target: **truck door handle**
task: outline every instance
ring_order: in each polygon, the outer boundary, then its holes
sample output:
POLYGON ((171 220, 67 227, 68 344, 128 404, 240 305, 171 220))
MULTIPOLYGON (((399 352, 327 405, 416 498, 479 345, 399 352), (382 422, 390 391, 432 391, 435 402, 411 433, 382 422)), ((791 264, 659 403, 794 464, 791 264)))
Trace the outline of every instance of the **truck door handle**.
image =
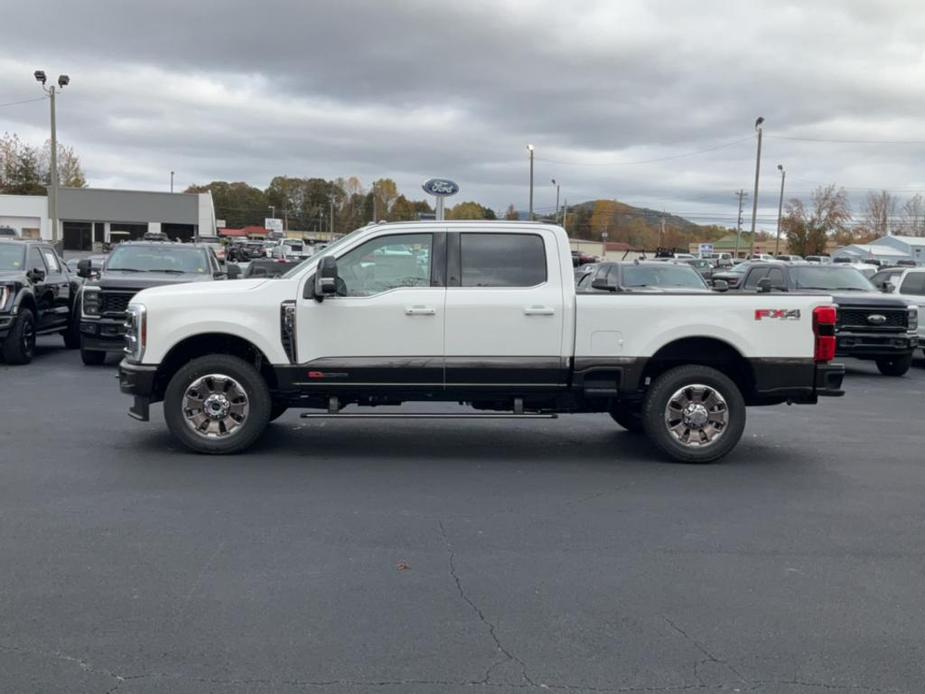
POLYGON ((535 305, 533 306, 529 306, 524 308, 524 314, 529 316, 530 315, 544 315, 551 316, 555 314, 555 310, 552 307, 535 305))
POLYGON ((413 316, 414 315, 427 315, 432 316, 436 314, 436 309, 432 307, 418 306, 413 306, 405 308, 405 315, 413 316))

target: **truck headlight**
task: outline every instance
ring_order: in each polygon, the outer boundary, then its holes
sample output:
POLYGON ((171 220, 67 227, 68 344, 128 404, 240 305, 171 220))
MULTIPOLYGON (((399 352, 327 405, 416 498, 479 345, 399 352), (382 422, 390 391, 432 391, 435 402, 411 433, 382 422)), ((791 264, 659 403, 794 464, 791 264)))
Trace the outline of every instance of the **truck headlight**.
POLYGON ((4 311, 7 307, 7 303, 10 302, 12 297, 14 293, 12 287, 5 285, 0 285, 0 311, 4 311))
POLYGON ((95 287, 84 287, 82 294, 81 308, 83 316, 90 317, 98 317, 100 314, 100 303, 99 288, 95 287))
POLYGON ((908 328, 911 332, 917 330, 919 317, 918 314, 918 306, 909 306, 908 328))
POLYGON ((146 344, 147 324, 145 305, 130 303, 127 310, 126 317, 124 338, 125 342, 123 350, 128 360, 134 362, 140 362, 144 354, 146 344))

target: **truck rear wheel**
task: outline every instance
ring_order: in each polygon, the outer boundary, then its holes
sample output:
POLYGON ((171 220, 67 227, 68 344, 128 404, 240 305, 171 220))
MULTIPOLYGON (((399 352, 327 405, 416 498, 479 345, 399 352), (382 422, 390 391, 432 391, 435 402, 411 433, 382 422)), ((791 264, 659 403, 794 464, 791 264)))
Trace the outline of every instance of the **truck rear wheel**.
POLYGON ((723 457, 735 447, 744 432, 746 416, 744 399, 735 383, 717 369, 699 365, 687 365, 671 369, 656 378, 649 389, 642 410, 642 420, 646 434, 664 452, 676 461, 690 463, 708 463, 723 457))
POLYGON ((170 380, 164 395, 164 417, 172 435, 189 449, 199 453, 224 454, 239 452, 253 444, 265 430, 270 419, 272 404, 270 393, 265 381, 253 365, 235 356, 218 354, 197 358, 184 365, 170 380))
POLYGON ((912 363, 912 354, 900 356, 876 359, 876 364, 880 372, 884 375, 897 377, 905 375, 911 367, 912 363))

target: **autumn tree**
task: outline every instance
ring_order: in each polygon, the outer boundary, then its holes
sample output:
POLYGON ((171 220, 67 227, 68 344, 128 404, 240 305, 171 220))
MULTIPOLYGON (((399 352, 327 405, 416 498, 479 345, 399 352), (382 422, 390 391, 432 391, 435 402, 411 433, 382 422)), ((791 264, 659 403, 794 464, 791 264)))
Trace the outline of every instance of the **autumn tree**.
POLYGON ((921 194, 917 193, 903 205, 901 213, 900 229, 903 234, 914 236, 921 236, 925 235, 925 199, 921 194))
MULTIPOLYGON (((41 150, 22 141, 18 136, 6 133, 0 139, 0 192, 12 194, 35 195, 45 195, 50 184, 50 141, 46 141, 41 150)), ((58 180, 60 185, 66 187, 86 187, 86 180, 78 157, 72 148, 59 143, 57 154, 58 180)))
POLYGON ((211 192, 217 218, 224 219, 229 227, 236 228, 251 225, 257 225, 262 226, 269 212, 266 194, 258 188, 253 187, 244 182, 236 182, 214 181, 204 185, 190 185, 185 192, 190 193, 198 193, 211 192))
POLYGON ((782 231, 787 235, 789 252, 800 255, 817 255, 825 252, 827 240, 830 236, 837 239, 850 233, 849 224, 851 217, 847 195, 844 189, 836 189, 835 184, 820 186, 812 193, 812 211, 808 210, 801 200, 793 199, 788 202, 786 215, 781 220, 782 231))
POLYGON ((466 220, 464 219, 474 220, 495 219, 496 216, 493 210, 489 209, 474 201, 462 202, 450 208, 446 212, 446 218, 449 219, 466 220))
POLYGON ((891 219, 896 215, 897 207, 897 199, 885 190, 878 193, 869 192, 866 198, 863 212, 862 227, 870 236, 877 237, 886 236, 890 231, 891 219))
POLYGON ((517 211, 513 203, 508 206, 505 212, 504 217, 505 220, 512 220, 510 221, 518 220, 519 216, 517 211))
POLYGON ((615 223, 615 218, 617 210, 617 205, 616 201, 610 200, 597 200, 595 204, 590 220, 590 230, 593 238, 601 239, 603 233, 609 233, 612 229, 615 223))

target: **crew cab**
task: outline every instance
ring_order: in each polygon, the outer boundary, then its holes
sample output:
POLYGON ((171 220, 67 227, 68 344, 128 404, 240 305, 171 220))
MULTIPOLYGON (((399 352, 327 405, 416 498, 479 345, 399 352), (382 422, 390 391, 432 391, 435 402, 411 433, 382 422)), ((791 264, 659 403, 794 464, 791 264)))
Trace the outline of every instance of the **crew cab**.
POLYGON ((27 364, 33 359, 36 335, 59 333, 63 335, 66 347, 75 348, 80 344, 74 317, 74 299, 79 290, 80 281, 72 275, 50 244, 25 240, 12 240, 0 239, 0 353, 8 364, 27 364))
POLYGON ((125 356, 119 367, 121 390, 135 397, 129 415, 147 421, 151 404, 162 400, 166 424, 176 439, 193 451, 216 454, 240 451, 254 443, 270 422, 291 407, 310 410, 301 417, 415 416, 411 413, 343 412, 347 405, 369 407, 417 401, 465 403, 475 412, 423 413, 416 416, 556 417, 559 413, 606 412, 629 431, 644 431, 669 458, 689 462, 710 462, 730 452, 744 432, 747 405, 817 402, 819 396, 840 395, 844 366, 832 364, 836 311, 829 296, 796 294, 723 295, 708 291, 676 293, 617 292, 601 277, 594 293, 576 293, 568 236, 561 227, 529 221, 429 222, 372 224, 351 233, 277 279, 160 287, 139 292, 128 305, 125 356))
MULTIPOLYGON (((920 317, 925 308, 925 267, 902 267, 894 268, 900 272, 892 274, 885 279, 883 286, 883 291, 916 304, 919 310, 920 317)), ((925 350, 925 324, 920 319, 918 326, 919 346, 925 350)))
POLYGON ((912 365, 912 355, 918 344, 918 308, 909 301, 880 293, 866 277, 853 266, 845 263, 834 263, 830 265, 775 263, 750 265, 740 285, 741 290, 768 293, 788 292, 817 293, 832 296, 838 306, 837 343, 837 355, 875 361, 879 370, 885 375, 903 376, 912 365))
POLYGON ((157 286, 184 283, 198 283, 227 278, 229 272, 236 274, 240 272, 237 266, 229 265, 227 271, 221 267, 212 250, 206 245, 150 241, 122 242, 106 259, 100 271, 95 271, 90 258, 78 262, 78 274, 87 280, 82 289, 78 302, 80 313, 80 354, 85 365, 101 365, 108 354, 122 352, 126 306, 139 290, 157 286))

